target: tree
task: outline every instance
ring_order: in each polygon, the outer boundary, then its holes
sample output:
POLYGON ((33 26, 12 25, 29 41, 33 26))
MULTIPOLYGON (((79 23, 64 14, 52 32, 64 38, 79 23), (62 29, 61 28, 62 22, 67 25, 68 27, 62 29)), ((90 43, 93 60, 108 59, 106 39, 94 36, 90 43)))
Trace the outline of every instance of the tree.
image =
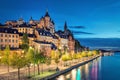
POLYGON ((92 51, 93 55, 95 55, 99 54, 99 51, 95 50, 92 51))
POLYGON ((4 53, 1 59, 1 62, 6 65, 7 65, 8 69, 8 73, 9 71, 10 59, 10 49, 8 45, 7 45, 4 51, 4 53))
POLYGON ((43 73, 43 64, 45 64, 46 60, 46 56, 45 56, 43 51, 40 55, 40 62, 42 65, 42 75, 43 73))
POLYGON ((93 55, 91 50, 90 52, 89 50, 88 55, 88 56, 92 56, 93 55))
POLYGON ((17 68, 18 70, 18 80, 20 80, 20 69, 24 67, 26 65, 26 61, 25 57, 19 54, 15 53, 13 53, 10 59, 10 63, 11 61, 10 65, 14 67, 12 68, 17 68))
POLYGON ((2 55, 1 46, 0 49, 0 63, 1 65, 1 60, 3 53, 2 55))
POLYGON ((41 51, 40 53, 37 49, 36 51, 35 54, 35 63, 37 64, 38 70, 38 76, 40 73, 40 71, 39 66, 40 62, 41 58, 40 60, 41 56, 41 51))
POLYGON ((28 36, 25 32, 23 35, 21 48, 23 49, 25 53, 28 51, 29 47, 29 41, 28 36))
POLYGON ((82 51, 82 54, 81 52, 82 57, 87 57, 87 52, 86 51, 82 51))
POLYGON ((49 66, 51 63, 51 59, 52 58, 48 57, 46 59, 46 64, 49 66))
POLYGON ((29 47, 27 54, 24 56, 26 57, 28 70, 29 76, 30 78, 30 64, 33 63, 34 63, 34 49, 31 47, 29 47))
POLYGON ((58 68, 59 58, 58 57, 55 58, 55 62, 57 65, 58 68))

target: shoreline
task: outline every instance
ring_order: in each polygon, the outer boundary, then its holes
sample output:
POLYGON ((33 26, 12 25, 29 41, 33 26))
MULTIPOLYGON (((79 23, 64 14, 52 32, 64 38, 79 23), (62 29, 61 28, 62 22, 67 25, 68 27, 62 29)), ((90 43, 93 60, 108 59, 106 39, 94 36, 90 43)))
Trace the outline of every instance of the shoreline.
POLYGON ((57 77, 70 71, 73 69, 83 65, 94 60, 94 59, 98 59, 96 58, 100 57, 100 55, 96 56, 95 57, 88 60, 86 60, 77 64, 65 69, 58 72, 49 76, 39 79, 40 80, 52 80, 57 77))

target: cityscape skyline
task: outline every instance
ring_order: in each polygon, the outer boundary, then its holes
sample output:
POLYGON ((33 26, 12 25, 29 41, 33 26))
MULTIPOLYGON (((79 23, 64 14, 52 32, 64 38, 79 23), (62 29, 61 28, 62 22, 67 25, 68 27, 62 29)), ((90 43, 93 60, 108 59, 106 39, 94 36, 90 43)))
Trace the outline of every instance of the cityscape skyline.
MULTIPOLYGON (((29 21, 29 20, 31 16, 36 20, 40 20, 41 16, 46 12, 47 9, 49 11, 50 15, 54 21, 56 30, 60 30, 59 29, 63 30, 64 22, 67 21, 68 27, 70 28, 69 26, 85 26, 85 28, 79 29, 77 27, 77 32, 80 32, 78 33, 74 33, 76 39, 77 38, 120 38, 119 36, 120 32, 119 32, 120 30, 119 25, 120 27, 119 20, 120 18, 119 13, 120 13, 119 9, 120 5, 120 1, 118 0, 104 0, 106 1, 100 0, 91 0, 93 1, 85 0, 86 1, 79 0, 81 1, 74 0, 76 1, 69 0, 69 2, 66 0, 59 1, 53 0, 51 2, 48 0, 37 0, 35 1, 31 0, 27 1, 21 0, 11 0, 11 4, 10 5, 8 0, 2 0, 0 4, 1 5, 0 8, 1 9, 0 14, 0 22, 3 23, 8 20, 16 20, 20 18, 21 16, 25 21, 29 21), (28 6, 25 5, 28 4, 28 6), (89 33, 91 34, 86 34, 89 33), (32 4, 29 4, 30 3, 32 4)), ((73 29, 72 27, 71 30, 73 29)))

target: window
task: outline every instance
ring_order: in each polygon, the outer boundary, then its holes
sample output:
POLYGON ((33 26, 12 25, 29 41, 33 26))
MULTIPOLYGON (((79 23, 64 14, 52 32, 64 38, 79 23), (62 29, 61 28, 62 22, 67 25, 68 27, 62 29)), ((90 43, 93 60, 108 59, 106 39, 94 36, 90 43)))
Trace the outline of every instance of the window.
POLYGON ((3 37, 3 34, 1 34, 1 37, 3 37))
POLYGON ((18 38, 18 35, 16 35, 16 38, 18 38))
POLYGON ((11 36, 14 37, 14 35, 11 36))
POLYGON ((1 42, 3 42, 3 39, 1 39, 1 42))
POLYGON ((11 35, 8 36, 11 37, 11 35))
POLYGON ((5 42, 7 42, 7 39, 5 39, 5 42))
POLYGON ((14 42, 14 40, 11 41, 14 42))
POLYGON ((11 46, 14 47, 14 45, 11 46))
POLYGON ((11 42, 11 39, 9 39, 9 42, 11 42))
POLYGON ((7 37, 7 34, 5 34, 5 37, 7 37))
POLYGON ((19 40, 16 40, 16 44, 18 41, 19 40))

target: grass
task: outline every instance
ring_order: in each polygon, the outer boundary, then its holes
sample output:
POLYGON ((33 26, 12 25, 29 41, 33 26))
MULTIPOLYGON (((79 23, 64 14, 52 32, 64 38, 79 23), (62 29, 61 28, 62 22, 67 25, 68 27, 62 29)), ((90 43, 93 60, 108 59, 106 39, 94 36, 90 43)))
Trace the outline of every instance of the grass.
POLYGON ((45 71, 45 73, 44 71, 42 75, 42 72, 40 75, 36 75, 35 77, 32 78, 39 79, 40 79, 51 75, 57 72, 55 71, 45 71))

